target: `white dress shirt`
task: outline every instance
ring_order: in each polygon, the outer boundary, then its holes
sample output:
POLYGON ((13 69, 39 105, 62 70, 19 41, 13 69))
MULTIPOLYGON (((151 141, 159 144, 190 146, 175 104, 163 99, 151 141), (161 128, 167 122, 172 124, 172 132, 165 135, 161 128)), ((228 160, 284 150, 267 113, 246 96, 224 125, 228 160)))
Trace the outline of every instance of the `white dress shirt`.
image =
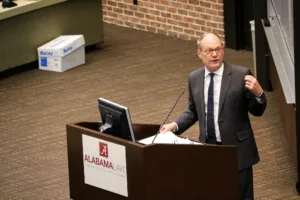
MULTIPOLYGON (((222 63, 221 67, 216 71, 214 73, 214 116, 215 132, 217 141, 220 142, 221 142, 220 130, 219 129, 218 120, 219 114, 218 116, 219 110, 219 103, 221 87, 222 79, 224 68, 224 64, 222 63)), ((209 74, 210 72, 205 68, 204 87, 204 96, 205 112, 205 116, 207 116, 207 107, 208 93, 208 89, 210 82, 210 78, 209 74)))

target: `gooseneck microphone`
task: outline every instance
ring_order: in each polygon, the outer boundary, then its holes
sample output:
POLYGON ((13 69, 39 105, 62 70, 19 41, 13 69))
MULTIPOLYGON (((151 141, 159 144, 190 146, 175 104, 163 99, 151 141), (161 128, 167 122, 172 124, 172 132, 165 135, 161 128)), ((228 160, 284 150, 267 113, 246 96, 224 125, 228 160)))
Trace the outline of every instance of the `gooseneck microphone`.
POLYGON ((184 94, 185 90, 183 90, 177 99, 175 103, 169 113, 164 121, 160 126, 158 131, 155 135, 151 143, 152 145, 155 140, 157 136, 160 132, 161 127, 164 125, 167 120, 177 104, 182 95, 184 94))

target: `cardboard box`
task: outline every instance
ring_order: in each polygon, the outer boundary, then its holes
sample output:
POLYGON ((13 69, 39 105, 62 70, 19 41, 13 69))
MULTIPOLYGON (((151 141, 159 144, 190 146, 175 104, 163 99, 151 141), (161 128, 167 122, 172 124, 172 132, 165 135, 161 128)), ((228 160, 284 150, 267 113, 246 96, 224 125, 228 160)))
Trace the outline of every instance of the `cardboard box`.
POLYGON ((61 36, 49 42, 38 48, 39 65, 39 69, 44 70, 60 72, 63 72, 77 66, 81 65, 85 63, 85 41, 83 35, 64 35, 66 36, 61 36))

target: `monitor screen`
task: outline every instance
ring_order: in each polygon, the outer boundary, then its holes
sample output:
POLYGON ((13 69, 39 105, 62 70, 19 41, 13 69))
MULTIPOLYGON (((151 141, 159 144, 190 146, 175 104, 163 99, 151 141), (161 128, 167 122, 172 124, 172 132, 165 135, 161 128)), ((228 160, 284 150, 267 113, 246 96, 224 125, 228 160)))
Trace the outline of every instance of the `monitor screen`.
POLYGON ((135 142, 135 139, 133 131, 132 125, 128 108, 118 104, 110 101, 103 98, 99 98, 98 101, 98 106, 103 124, 99 127, 99 131, 103 133, 105 133, 121 138, 135 142))

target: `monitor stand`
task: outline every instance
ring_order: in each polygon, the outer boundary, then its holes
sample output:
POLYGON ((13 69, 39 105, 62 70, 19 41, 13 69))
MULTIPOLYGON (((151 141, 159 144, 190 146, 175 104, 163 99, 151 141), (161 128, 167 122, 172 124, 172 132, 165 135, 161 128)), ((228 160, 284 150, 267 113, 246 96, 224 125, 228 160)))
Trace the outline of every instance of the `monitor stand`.
POLYGON ((113 117, 107 113, 105 119, 105 124, 104 124, 99 127, 99 131, 103 133, 112 134, 113 132, 113 117))

